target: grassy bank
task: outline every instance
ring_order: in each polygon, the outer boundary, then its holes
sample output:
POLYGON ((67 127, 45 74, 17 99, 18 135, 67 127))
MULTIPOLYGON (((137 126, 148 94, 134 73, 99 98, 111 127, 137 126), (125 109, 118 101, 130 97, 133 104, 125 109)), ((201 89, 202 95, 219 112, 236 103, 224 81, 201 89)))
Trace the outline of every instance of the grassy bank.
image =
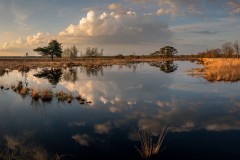
POLYGON ((203 69, 197 69, 198 73, 203 76, 203 77, 209 81, 226 81, 235 82, 240 80, 240 60, 238 59, 228 58, 230 59, 220 58, 203 58, 202 61, 202 63, 204 67, 203 69))
POLYGON ((188 60, 188 59, 174 58, 176 59, 169 58, 171 59, 164 59, 160 57, 156 56, 155 57, 151 56, 128 56, 120 57, 108 56, 104 56, 102 57, 87 57, 77 58, 73 60, 70 60, 66 58, 55 58, 52 62, 49 58, 27 57, 0 57, 0 71, 4 72, 6 68, 7 69, 13 70, 14 69, 21 71, 23 70, 41 67, 49 67, 60 68, 69 66, 73 65, 74 66, 88 66, 95 65, 99 66, 118 65, 123 65, 131 63, 146 62, 156 62, 170 60, 188 60))

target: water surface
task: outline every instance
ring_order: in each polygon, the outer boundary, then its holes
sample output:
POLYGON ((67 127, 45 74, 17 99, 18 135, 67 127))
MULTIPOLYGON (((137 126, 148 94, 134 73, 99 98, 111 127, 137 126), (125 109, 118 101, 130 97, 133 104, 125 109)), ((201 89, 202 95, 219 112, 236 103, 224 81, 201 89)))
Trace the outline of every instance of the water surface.
POLYGON ((236 159, 240 156, 239 148, 240 144, 240 108, 239 83, 211 83, 201 78, 195 78, 187 75, 186 71, 199 66, 190 62, 178 62, 168 63, 149 64, 145 63, 131 64, 124 66, 91 67, 89 68, 79 67, 64 69, 41 68, 25 73, 13 71, 1 75, 0 82, 5 88, 0 90, 0 147, 3 151, 5 148, 27 150, 35 153, 37 151, 46 152, 50 155, 58 154, 65 155, 64 159, 142 159, 135 147, 140 147, 138 133, 139 129, 150 129, 154 135, 158 135, 161 128, 166 124, 169 128, 161 150, 156 159, 236 159), (30 95, 23 96, 11 90, 11 86, 20 80, 30 88, 44 88, 51 89, 54 93, 59 91, 72 92, 73 96, 80 95, 91 103, 80 104, 76 99, 72 103, 60 102, 54 97, 51 102, 33 101, 30 95))

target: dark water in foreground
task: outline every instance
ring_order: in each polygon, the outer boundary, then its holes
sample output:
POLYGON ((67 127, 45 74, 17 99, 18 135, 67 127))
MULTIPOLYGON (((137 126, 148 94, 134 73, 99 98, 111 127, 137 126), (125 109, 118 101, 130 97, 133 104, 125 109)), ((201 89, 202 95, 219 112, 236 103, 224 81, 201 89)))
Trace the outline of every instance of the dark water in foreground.
POLYGON ((20 80, 32 88, 48 88, 55 92, 59 91, 72 92, 74 96, 79 94, 92 103, 79 104, 78 100, 73 100, 72 103, 60 102, 54 97, 51 102, 44 103, 40 100, 36 102, 29 96, 24 97, 11 90, 0 89, 0 146, 1 150, 9 148, 41 155, 46 152, 50 155, 58 154, 64 155, 63 159, 134 159, 142 159, 135 148, 140 146, 138 130, 144 128, 150 129, 156 136, 165 123, 169 128, 161 149, 156 159, 168 160, 181 159, 190 160, 195 159, 239 159, 240 153, 240 108, 239 83, 210 83, 201 78, 189 77, 185 71, 198 65, 188 62, 175 62, 179 68, 173 72, 177 68, 168 70, 162 66, 157 65, 141 64, 94 68, 87 68, 79 67, 71 70, 65 69, 54 72, 54 76, 33 76, 43 70, 31 70, 27 73, 21 73, 16 70, 0 76, 0 85, 10 86, 20 80))

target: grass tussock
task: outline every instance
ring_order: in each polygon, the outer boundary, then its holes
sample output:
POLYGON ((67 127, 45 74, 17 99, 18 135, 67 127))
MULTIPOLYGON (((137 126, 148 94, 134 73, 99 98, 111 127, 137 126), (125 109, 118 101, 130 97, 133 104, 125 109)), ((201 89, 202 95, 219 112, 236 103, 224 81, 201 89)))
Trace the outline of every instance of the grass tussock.
POLYGON ((154 141, 153 136, 151 131, 148 129, 139 130, 139 138, 141 143, 141 147, 139 148, 136 147, 138 151, 142 158, 147 159, 152 157, 153 156, 158 154, 161 148, 163 141, 168 130, 168 129, 165 125, 161 130, 157 140, 154 144, 154 141))
POLYGON ((65 93, 62 91, 56 93, 56 97, 59 99, 57 100, 63 102, 66 101, 69 103, 71 103, 74 97, 73 97, 71 92, 67 93, 65 93))
POLYGON ((235 82, 240 80, 240 60, 238 59, 228 59, 218 58, 220 59, 212 58, 206 58, 202 59, 204 67, 205 67, 203 71, 204 73, 204 78, 208 80, 209 81, 226 81, 235 82))
POLYGON ((48 102, 52 100, 53 96, 53 94, 51 90, 42 90, 41 95, 41 100, 44 102, 48 102))
POLYGON ((25 96, 29 93, 29 88, 25 87, 22 87, 19 92, 20 95, 25 96))
MULTIPOLYGON (((71 91, 67 92, 61 91, 55 92, 50 89, 42 89, 39 91, 38 89, 34 88, 30 88, 25 84, 21 81, 17 81, 16 83, 11 85, 11 90, 20 95, 21 95, 22 98, 26 98, 24 97, 29 96, 31 97, 33 101, 32 103, 35 104, 39 99, 43 102, 51 102, 55 97, 60 102, 64 102, 71 103, 75 100, 79 101, 79 102, 81 105, 86 103, 91 104, 93 103, 91 101, 87 101, 87 99, 85 99, 80 95, 74 97, 71 91)), ((9 90, 10 88, 6 86, 2 85, 0 85, 0 90, 9 90)))
POLYGON ((32 97, 33 99, 38 100, 39 96, 39 93, 37 89, 32 89, 32 97))

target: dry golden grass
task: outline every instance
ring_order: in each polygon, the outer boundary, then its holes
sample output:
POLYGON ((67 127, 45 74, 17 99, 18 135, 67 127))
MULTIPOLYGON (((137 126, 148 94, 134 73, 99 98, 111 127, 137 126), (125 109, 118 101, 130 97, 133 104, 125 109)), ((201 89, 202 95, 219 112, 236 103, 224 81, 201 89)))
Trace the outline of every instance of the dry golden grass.
POLYGON ((4 72, 6 68, 7 69, 12 70, 17 70, 25 72, 29 71, 30 69, 48 67, 60 68, 74 66, 85 66, 94 65, 99 66, 120 65, 124 65, 129 63, 140 62, 156 62, 168 60, 186 60, 184 59, 171 59, 173 58, 164 59, 160 57, 142 56, 126 56, 123 58, 119 58, 112 56, 114 57, 85 57, 74 59, 69 61, 68 59, 62 58, 55 58, 53 62, 49 59, 41 58, 10 58, 12 57, 5 58, 1 58, 0 56, 0 74, 4 72))
POLYGON ((20 95, 25 96, 29 93, 29 88, 25 87, 22 87, 19 92, 20 95))
POLYGON ((139 130, 139 138, 141 143, 141 147, 140 149, 136 147, 138 151, 142 158, 146 159, 150 158, 155 155, 157 155, 161 148, 161 146, 165 137, 166 133, 167 133, 168 129, 165 125, 161 130, 156 143, 154 143, 153 138, 153 136, 150 130, 147 129, 139 130))
POLYGON ((37 100, 39 98, 39 94, 37 89, 32 89, 32 98, 37 100))
POLYGON ((47 102, 52 100, 53 96, 52 91, 50 90, 42 90, 41 95, 41 99, 43 102, 47 102))
POLYGON ((211 58, 206 58, 202 59, 204 67, 205 67, 203 71, 204 72, 204 76, 203 77, 207 79, 209 81, 229 81, 233 82, 238 81, 240 80, 240 60, 238 59, 225 59, 221 58, 217 59, 211 58))
POLYGON ((56 93, 56 97, 59 99, 57 100, 63 102, 66 101, 69 103, 71 103, 74 97, 73 97, 71 92, 70 92, 67 94, 62 91, 56 93))

